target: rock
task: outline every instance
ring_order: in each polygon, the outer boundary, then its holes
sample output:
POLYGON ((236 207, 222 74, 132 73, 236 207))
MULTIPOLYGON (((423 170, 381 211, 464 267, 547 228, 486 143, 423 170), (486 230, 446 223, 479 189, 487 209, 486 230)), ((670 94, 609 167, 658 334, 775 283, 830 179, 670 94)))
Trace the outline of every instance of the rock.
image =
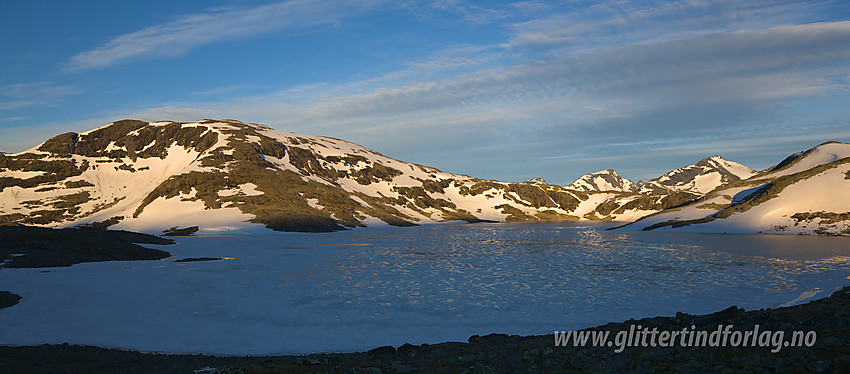
POLYGON ((388 360, 392 358, 396 353, 396 349, 391 346, 384 346, 376 348, 368 351, 369 356, 375 359, 379 359, 388 360))
POLYGON ((401 355, 407 355, 415 351, 417 347, 409 343, 405 343, 398 348, 396 352, 401 355))
POLYGON ((363 368, 354 368, 352 371, 353 374, 381 374, 382 372, 383 371, 379 368, 373 367, 367 367, 363 368))
POLYGON ((546 180, 543 178, 538 177, 522 182, 528 184, 546 185, 548 184, 546 180))
POLYGON ((320 361, 315 359, 316 358, 305 357, 301 357, 303 358, 300 358, 295 361, 297 364, 308 365, 318 365, 322 363, 320 361))
POLYGON ((815 372, 826 372, 832 364, 828 361, 820 360, 819 361, 815 361, 811 362, 806 365, 806 369, 815 372))
POLYGON ((393 364, 385 368, 391 372, 393 372, 404 373, 417 371, 418 369, 413 367, 399 364, 393 364))

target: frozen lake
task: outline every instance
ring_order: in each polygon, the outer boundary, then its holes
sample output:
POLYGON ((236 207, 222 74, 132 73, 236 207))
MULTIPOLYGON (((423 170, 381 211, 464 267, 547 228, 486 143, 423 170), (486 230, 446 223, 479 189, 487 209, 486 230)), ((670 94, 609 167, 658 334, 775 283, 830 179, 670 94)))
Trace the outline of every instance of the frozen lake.
POLYGON ((603 224, 557 223, 448 224, 403 228, 373 228, 322 234, 275 233, 221 237, 187 237, 170 246, 150 246, 170 251, 175 258, 157 261, 87 263, 65 268, 0 270, 0 289, 23 295, 21 304, 0 310, 0 344, 26 345, 64 342, 162 352, 196 352, 226 354, 278 354, 362 350, 379 346, 464 341, 472 334, 504 333, 528 335, 583 328, 614 321, 682 312, 707 314, 733 305, 753 309, 805 302, 803 296, 825 297, 835 289, 850 283, 850 239, 835 237, 605 232, 603 224), (206 256, 234 258, 229 260, 177 263, 175 259, 206 256))

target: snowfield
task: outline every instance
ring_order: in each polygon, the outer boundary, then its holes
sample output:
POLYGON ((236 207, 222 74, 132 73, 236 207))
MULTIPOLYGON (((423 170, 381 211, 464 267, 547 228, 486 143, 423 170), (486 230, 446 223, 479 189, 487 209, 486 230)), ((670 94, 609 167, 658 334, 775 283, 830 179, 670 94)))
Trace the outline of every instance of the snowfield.
POLYGON ((793 161, 775 170, 771 169, 754 175, 741 186, 724 186, 714 190, 709 196, 687 206, 662 212, 649 216, 623 228, 625 230, 637 230, 648 229, 668 231, 718 233, 753 233, 835 235, 850 235, 850 157, 850 145, 839 143, 826 143, 807 151, 793 156, 793 161), (782 187, 780 192, 774 187, 777 183, 782 187), (675 222, 679 225, 661 225, 675 222), (744 207, 733 212, 739 206, 744 207), (725 214, 728 209, 732 214, 725 214))
POLYGON ((549 334, 555 330, 570 330, 648 316, 714 312, 733 305, 753 309, 797 303, 825 295, 845 284, 850 268, 850 254, 843 238, 786 236, 629 233, 605 231, 605 225, 581 223, 484 223, 392 228, 373 228, 326 234, 256 233, 249 235, 176 238, 180 244, 154 247, 172 252, 173 258, 155 261, 127 261, 77 264, 67 268, 0 269, 1 287, 23 296, 20 304, 0 310, 0 344, 29 345, 64 342, 150 351, 253 355, 365 350, 381 346, 467 340, 472 334, 549 334), (189 257, 230 257, 221 261, 174 262, 189 257))

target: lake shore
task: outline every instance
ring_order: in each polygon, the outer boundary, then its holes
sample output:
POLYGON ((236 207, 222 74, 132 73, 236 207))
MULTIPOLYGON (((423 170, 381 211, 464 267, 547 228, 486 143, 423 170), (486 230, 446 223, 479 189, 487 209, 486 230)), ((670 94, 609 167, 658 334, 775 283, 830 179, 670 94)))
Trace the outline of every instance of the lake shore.
POLYGON ((171 245, 174 240, 141 233, 123 231, 86 228, 68 228, 60 229, 12 224, 0 226, 0 268, 23 268, 66 267, 76 264, 90 262, 156 260, 168 258, 171 254, 165 251, 143 247, 137 244, 171 245))
POLYGON ((850 285, 828 297, 792 307, 747 311, 734 307, 706 315, 691 315, 678 313, 674 316, 647 318, 607 324, 588 329, 613 332, 624 331, 635 325, 641 325, 644 329, 677 330, 694 326, 696 330, 713 331, 720 325, 733 325, 735 331, 748 331, 758 324, 762 330, 785 331, 786 339, 794 331, 816 331, 818 340, 811 346, 786 347, 773 354, 772 347, 628 347, 618 354, 611 347, 555 347, 553 335, 523 336, 495 334, 484 336, 473 336, 466 342, 378 347, 367 352, 347 353, 328 353, 292 356, 218 356, 187 354, 162 354, 66 344, 14 347, 0 346, 0 371, 12 373, 36 373, 53 372, 76 373, 144 373, 148 372, 169 373, 384 373, 403 372, 426 373, 573 372, 741 372, 850 372, 850 285))

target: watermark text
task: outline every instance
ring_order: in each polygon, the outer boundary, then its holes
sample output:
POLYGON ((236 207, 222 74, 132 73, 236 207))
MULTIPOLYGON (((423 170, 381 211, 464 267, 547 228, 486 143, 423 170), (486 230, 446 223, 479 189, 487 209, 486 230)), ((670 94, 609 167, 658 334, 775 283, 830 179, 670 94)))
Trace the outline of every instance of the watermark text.
POLYGON ((630 325, 629 329, 618 331, 611 337, 612 331, 596 330, 568 331, 554 331, 554 340, 556 348, 569 346, 578 347, 590 346, 595 347, 611 347, 617 354, 629 347, 767 347, 771 348, 770 352, 776 353, 785 347, 810 347, 814 345, 817 339, 817 333, 813 331, 790 331, 790 337, 786 339, 785 331, 762 330, 758 324, 749 330, 734 330, 734 325, 721 325, 714 330, 709 331, 696 329, 695 325, 677 330, 660 330, 656 327, 650 328, 639 325, 630 325))

